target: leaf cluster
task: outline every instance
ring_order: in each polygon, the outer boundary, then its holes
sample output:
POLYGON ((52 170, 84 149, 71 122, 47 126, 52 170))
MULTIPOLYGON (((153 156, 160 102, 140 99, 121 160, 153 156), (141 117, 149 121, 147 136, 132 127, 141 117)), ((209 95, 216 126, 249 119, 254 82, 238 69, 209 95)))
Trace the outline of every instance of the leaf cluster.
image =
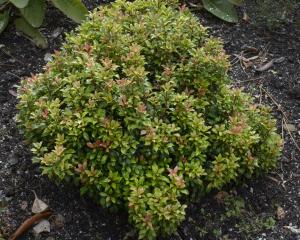
POLYGON ((240 6, 242 5, 244 1, 242 0, 202 0, 203 6, 206 10, 222 20, 229 22, 238 22, 238 17, 237 12, 235 6, 240 6))
MULTIPOLYGON (((10 19, 14 19, 14 24, 17 30, 18 31, 22 32, 32 40, 38 47, 45 48, 47 47, 47 40, 38 29, 42 25, 45 15, 46 10, 47 2, 46 0, 0 0, 0 34, 4 31, 8 24, 10 19)), ((50 2, 57 8, 63 12, 67 16, 76 22, 79 23, 84 20, 88 12, 86 8, 80 0, 51 0, 50 2)))
POLYGON ((165 2, 157 0, 137 0, 133 3, 119 0, 112 5, 97 8, 75 33, 70 33, 60 52, 55 53, 52 61, 47 64, 44 72, 23 80, 18 92, 19 103, 17 120, 27 140, 33 144, 34 161, 40 163, 44 174, 63 181, 72 181, 80 186, 81 193, 90 195, 105 208, 128 208, 130 221, 138 228, 140 238, 153 239, 159 234, 170 234, 184 220, 187 196, 203 194, 268 170, 274 167, 280 152, 281 140, 275 130, 275 123, 266 107, 255 105, 250 96, 237 89, 228 88, 228 61, 220 41, 207 35, 206 30, 187 9, 177 10, 165 2))

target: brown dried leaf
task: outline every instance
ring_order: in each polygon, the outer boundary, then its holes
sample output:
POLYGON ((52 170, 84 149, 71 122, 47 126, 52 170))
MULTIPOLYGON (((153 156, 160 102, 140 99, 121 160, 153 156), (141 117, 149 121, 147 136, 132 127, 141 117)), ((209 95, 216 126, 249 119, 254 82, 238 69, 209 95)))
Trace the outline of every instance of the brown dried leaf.
POLYGON ((253 66, 253 62, 246 61, 242 61, 243 64, 246 69, 252 66, 253 66))
POLYGON ((221 191, 217 193, 214 197, 218 204, 224 204, 225 199, 229 197, 229 193, 228 193, 224 191, 221 191))
POLYGON ((93 143, 89 142, 85 145, 88 145, 86 146, 92 149, 96 148, 95 147, 95 145, 93 143))

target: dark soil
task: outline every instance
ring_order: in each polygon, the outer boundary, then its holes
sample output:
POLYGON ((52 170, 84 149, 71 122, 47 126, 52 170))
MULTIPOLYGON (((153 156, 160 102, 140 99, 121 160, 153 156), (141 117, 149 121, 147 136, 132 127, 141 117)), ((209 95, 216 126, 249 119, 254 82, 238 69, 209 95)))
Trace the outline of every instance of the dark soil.
MULTIPOLYGON (((230 72, 233 87, 244 87, 246 91, 251 92, 259 102, 271 105, 274 110, 274 115, 278 120, 278 131, 284 135, 284 150, 277 169, 266 176, 255 179, 241 186, 228 186, 227 192, 215 193, 188 206, 186 219, 179 228, 176 234, 166 239, 182 239, 186 240, 209 239, 300 239, 300 234, 293 233, 290 227, 300 229, 300 153, 294 142, 300 145, 300 30, 296 23, 291 23, 275 31, 269 31, 263 27, 242 21, 236 25, 223 23, 206 13, 200 12, 199 17, 203 24, 210 27, 210 33, 222 39, 233 66, 230 72), (246 68, 236 61, 236 56, 248 47, 252 47, 265 54, 257 59, 254 65, 246 68), (262 72, 254 71, 261 64, 283 57, 283 61, 262 72), (282 126, 282 111, 284 111, 293 134, 294 140, 282 126), (278 217, 279 208, 286 213, 278 217), (229 195, 225 200, 221 197, 229 195)), ((128 222, 126 212, 112 213, 94 204, 90 199, 80 197, 79 189, 63 184, 57 184, 40 174, 39 166, 31 163, 31 156, 29 147, 23 143, 22 137, 19 133, 14 120, 16 109, 15 85, 19 83, 21 78, 42 71, 45 54, 60 48, 64 37, 64 33, 74 29, 75 25, 55 9, 50 7, 42 32, 48 37, 49 48, 44 50, 36 48, 30 41, 15 33, 12 26, 0 36, 0 201, 0 239, 2 234, 5 239, 25 220, 32 215, 31 208, 34 198, 33 190, 50 206, 54 213, 50 219, 51 225, 51 233, 42 235, 40 239, 78 239, 82 240, 105 239, 137 239, 135 232, 128 222), (62 33, 58 36, 53 36, 58 32, 62 33)), ((90 9, 107 1, 91 1, 85 1, 90 9)), ((29 231, 22 239, 34 239, 33 232, 29 231)), ((253 13, 251 4, 245 8, 249 13, 253 13)))

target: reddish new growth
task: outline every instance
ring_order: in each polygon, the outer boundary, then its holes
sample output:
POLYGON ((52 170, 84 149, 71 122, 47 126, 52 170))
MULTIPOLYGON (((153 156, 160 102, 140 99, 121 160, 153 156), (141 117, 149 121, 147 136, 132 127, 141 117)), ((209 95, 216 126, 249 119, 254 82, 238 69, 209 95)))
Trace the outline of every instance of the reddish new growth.
POLYGON ((94 143, 88 142, 87 145, 89 148, 94 149, 98 148, 101 149, 105 150, 108 149, 111 144, 111 142, 105 142, 98 140, 94 143))
POLYGON ((89 56, 91 54, 93 50, 92 45, 91 45, 87 43, 83 46, 83 50, 88 53, 89 56))

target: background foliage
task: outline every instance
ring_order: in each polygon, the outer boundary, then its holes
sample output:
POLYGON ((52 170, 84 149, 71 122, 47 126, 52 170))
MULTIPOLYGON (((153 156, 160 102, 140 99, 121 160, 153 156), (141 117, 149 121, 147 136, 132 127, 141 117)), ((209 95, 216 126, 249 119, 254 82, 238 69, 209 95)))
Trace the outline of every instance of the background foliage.
MULTIPOLYGON (((14 19, 14 24, 17 30, 24 33, 27 36, 38 46, 42 48, 47 48, 47 40, 38 29, 42 25, 45 15, 46 10, 47 2, 46 0, 0 0, 0 34, 4 31, 8 24, 11 18, 14 19)), ((70 18, 76 22, 79 23, 84 20, 88 12, 84 5, 82 4, 80 0, 51 0, 50 2, 61 11, 70 18)))
POLYGON ((294 21, 297 17, 299 22, 298 26, 300 26, 300 12, 299 14, 300 9, 299 0, 279 0, 275 1, 269 0, 259 0, 261 1, 257 1, 256 8, 254 11, 257 12, 257 16, 255 20, 257 23, 266 25, 268 28, 273 29, 280 27, 283 25, 293 21, 294 21))

